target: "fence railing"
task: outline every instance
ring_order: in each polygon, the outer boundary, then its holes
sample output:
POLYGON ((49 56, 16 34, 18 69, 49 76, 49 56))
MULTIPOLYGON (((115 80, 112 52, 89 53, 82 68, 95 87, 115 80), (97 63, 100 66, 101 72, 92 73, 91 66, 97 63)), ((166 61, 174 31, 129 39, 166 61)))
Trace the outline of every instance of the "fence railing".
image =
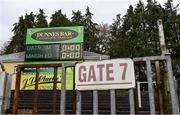
MULTIPOLYGON (((142 62, 146 64, 147 78, 148 90, 150 109, 150 113, 152 114, 156 114, 155 103, 153 80, 152 67, 151 65, 153 61, 165 61, 167 65, 168 82, 169 82, 170 95, 172 104, 172 113, 175 114, 179 114, 179 107, 178 103, 177 94, 175 90, 174 80, 172 70, 171 60, 170 56, 153 56, 149 57, 135 58, 133 60, 135 64, 138 62, 142 62)), ((60 114, 65 114, 66 104, 66 68, 69 67, 75 67, 75 66, 74 62, 73 64, 62 64, 62 73, 61 84, 62 82, 61 89, 60 108, 60 114)), ((38 70, 39 68, 44 66, 48 67, 49 66, 56 68, 54 67, 61 66, 57 64, 58 65, 38 65, 38 68, 37 65, 25 65, 21 66, 21 69, 24 68, 28 67, 29 68, 35 67, 37 70, 35 81, 36 81, 35 88, 35 94, 33 104, 33 112, 35 113, 37 112, 37 108, 38 86, 38 75, 39 77, 38 70)), ((13 106, 13 114, 17 114, 19 93, 20 75, 21 77, 20 71, 22 70, 18 69, 17 74, 15 94, 13 106)), ((111 90, 110 91, 110 108, 111 114, 116 114, 116 100, 115 89, 111 90)), ((77 90, 76 91, 76 114, 81 114, 82 104, 82 92, 77 90)), ((134 114, 135 112, 135 106, 134 94, 133 89, 129 89, 129 98, 130 114, 134 114)), ((97 114, 98 112, 98 97, 98 91, 93 91, 93 114, 97 114)), ((138 92, 140 95, 140 83, 137 82, 139 92, 138 92)), ((141 97, 138 97, 139 101, 140 101, 141 97)), ((139 105, 142 106, 140 102, 139 103, 139 105)))

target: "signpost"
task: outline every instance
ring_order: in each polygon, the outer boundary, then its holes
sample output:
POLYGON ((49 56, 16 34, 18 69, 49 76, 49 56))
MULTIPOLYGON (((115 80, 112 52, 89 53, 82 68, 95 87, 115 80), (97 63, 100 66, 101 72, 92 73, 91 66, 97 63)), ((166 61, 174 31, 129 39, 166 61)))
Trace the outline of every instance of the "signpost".
POLYGON ((117 89, 125 89, 134 88, 135 86, 135 82, 134 65, 132 60, 130 59, 115 59, 113 60, 108 60, 93 62, 88 62, 78 63, 75 68, 75 84, 76 82, 75 88, 78 90, 98 90, 117 89))

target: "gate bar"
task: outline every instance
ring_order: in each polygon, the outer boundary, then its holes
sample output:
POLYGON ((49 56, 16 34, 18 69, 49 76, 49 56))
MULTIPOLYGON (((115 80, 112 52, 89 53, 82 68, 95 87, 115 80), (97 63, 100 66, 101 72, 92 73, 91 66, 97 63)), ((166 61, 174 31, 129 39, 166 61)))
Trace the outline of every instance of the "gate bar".
POLYGON ((169 56, 166 57, 167 63, 168 75, 168 79, 169 83, 170 93, 172 104, 172 110, 173 114, 179 114, 179 106, 178 101, 177 94, 175 90, 175 84, 173 76, 172 66, 171 61, 171 57, 169 56))
POLYGON ((134 91, 131 87, 131 89, 129 89, 129 98, 130 110, 130 114, 135 114, 135 110, 134 97, 134 91))
POLYGON ((38 84, 39 72, 39 68, 40 67, 36 68, 36 72, 35 83, 35 88, 33 100, 33 114, 37 114, 37 105, 38 91, 38 84))
POLYGON ((141 96, 140 83, 141 82, 137 82, 137 87, 138 99, 138 107, 141 108, 142 107, 141 96))
POLYGON ((98 92, 99 91, 95 90, 93 92, 93 114, 98 114, 98 92))
POLYGON ((81 114, 81 101, 82 103, 81 97, 82 99, 81 91, 76 90, 76 114, 79 115, 81 114))
POLYGON ((61 95, 60 110, 60 114, 65 114, 66 102, 66 67, 74 67, 74 63, 70 63, 70 64, 65 63, 63 64, 62 65, 62 77, 61 82, 62 80, 61 85, 61 95))
POLYGON ((56 107, 57 93, 57 68, 59 67, 54 67, 54 75, 53 80, 54 78, 53 86, 53 90, 52 103, 53 109, 52 107, 53 111, 53 114, 56 114, 56 107))
POLYGON ((140 62, 142 62, 140 61, 144 62, 148 60, 155 61, 166 60, 166 56, 162 55, 163 56, 155 56, 143 57, 139 57, 133 58, 133 60, 135 63, 140 62))
POLYGON ((74 69, 73 74, 73 87, 72 94, 73 92, 72 97, 72 114, 76 114, 76 101, 77 99, 75 87, 75 67, 73 67, 73 71, 74 69))
POLYGON ((61 103, 60 108, 60 114, 65 114, 65 110, 66 98, 66 68, 65 64, 62 64, 62 78, 61 82, 62 80, 61 87, 61 100, 60 105, 61 103))
POLYGON ((17 111, 18 107, 18 102, 19 104, 18 100, 19 102, 20 87, 21 71, 21 69, 19 65, 17 67, 16 79, 15 90, 14 96, 13 103, 12 113, 15 114, 19 113, 18 112, 18 109, 17 111))
POLYGON ((147 74, 148 84, 148 90, 149 96, 150 108, 150 112, 151 114, 155 114, 156 113, 155 110, 154 93, 154 91, 152 79, 152 75, 151 64, 150 60, 147 60, 146 63, 147 74))
POLYGON ((116 113, 116 100, 115 91, 116 90, 112 89, 110 91, 110 97, 111 101, 110 99, 111 103, 111 115, 117 114, 116 113))

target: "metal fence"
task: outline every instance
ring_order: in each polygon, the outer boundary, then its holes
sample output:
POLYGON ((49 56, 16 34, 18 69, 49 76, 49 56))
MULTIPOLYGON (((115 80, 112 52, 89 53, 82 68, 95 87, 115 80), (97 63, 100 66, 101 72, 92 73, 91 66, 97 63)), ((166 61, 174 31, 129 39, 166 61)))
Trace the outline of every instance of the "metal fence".
POLYGON ((146 62, 147 77, 148 83, 148 90, 149 96, 150 110, 151 114, 155 114, 156 113, 155 110, 154 94, 153 79, 152 81, 153 76, 151 64, 151 62, 156 61, 165 61, 165 63, 167 66, 168 81, 169 83, 170 94, 172 105, 172 113, 175 114, 179 114, 179 106, 178 102, 177 93, 175 89, 175 80, 173 74, 172 66, 171 61, 171 59, 169 55, 165 56, 153 56, 149 57, 135 58, 133 59, 135 63, 136 62, 146 62))
MULTIPOLYGON (((153 77, 152 66, 151 67, 152 62, 157 61, 164 61, 167 65, 168 82, 169 82, 170 95, 172 104, 171 103, 172 109, 172 113, 175 114, 179 114, 179 107, 178 102, 177 93, 175 89, 175 85, 174 80, 170 56, 154 56, 150 57, 134 58, 133 59, 133 60, 135 64, 138 62, 142 62, 146 64, 147 78, 148 86, 148 90, 150 109, 150 113, 152 114, 156 114, 155 107, 155 102, 153 81, 153 77)), ((69 67, 73 67, 75 66, 74 62, 73 64, 62 64, 62 82, 61 89, 60 108, 60 114, 65 114, 66 102, 66 68, 69 67)), ((35 95, 33 101, 33 113, 37 113, 37 104, 38 86, 38 82, 37 80, 39 75, 38 72, 39 68, 43 66, 44 65, 39 65, 37 68, 37 65, 24 65, 18 68, 23 68, 30 67, 28 68, 36 67, 37 71, 36 76, 35 95)), ((14 99, 13 106, 13 113, 15 114, 17 113, 18 105, 19 88, 20 78, 20 69, 18 69, 17 76, 16 86, 14 99)), ((81 114, 82 112, 82 92, 77 90, 76 91, 76 114, 81 114)), ((111 114, 116 114, 116 100, 115 90, 110 90, 110 108, 111 114)), ((130 114, 135 114, 135 106, 138 106, 135 104, 134 95, 134 91, 133 89, 129 89, 129 102, 130 114)), ((98 91, 93 91, 93 105, 92 110, 93 108, 93 114, 98 114, 98 91)), ((48 67, 50 66, 55 68, 59 66, 60 65, 45 65, 48 67)), ((56 85, 53 87, 54 93, 55 95, 56 93, 56 85)), ((57 72, 56 71, 54 76, 57 76, 57 72)), ((55 82, 54 80, 54 84, 56 84, 56 80, 55 82)), ((56 98, 56 96, 54 101, 55 103, 56 98)))

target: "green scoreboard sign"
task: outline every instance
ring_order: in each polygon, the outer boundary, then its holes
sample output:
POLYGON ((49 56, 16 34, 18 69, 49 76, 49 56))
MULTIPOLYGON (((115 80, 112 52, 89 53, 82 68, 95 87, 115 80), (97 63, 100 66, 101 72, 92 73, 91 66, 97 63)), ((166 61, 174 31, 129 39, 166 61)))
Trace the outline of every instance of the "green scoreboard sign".
POLYGON ((83 51, 83 27, 81 26, 77 26, 73 27, 68 27, 48 28, 35 28, 29 29, 27 30, 26 43, 26 50, 25 59, 26 61, 41 60, 77 60, 82 59, 83 55, 82 53, 83 51))

